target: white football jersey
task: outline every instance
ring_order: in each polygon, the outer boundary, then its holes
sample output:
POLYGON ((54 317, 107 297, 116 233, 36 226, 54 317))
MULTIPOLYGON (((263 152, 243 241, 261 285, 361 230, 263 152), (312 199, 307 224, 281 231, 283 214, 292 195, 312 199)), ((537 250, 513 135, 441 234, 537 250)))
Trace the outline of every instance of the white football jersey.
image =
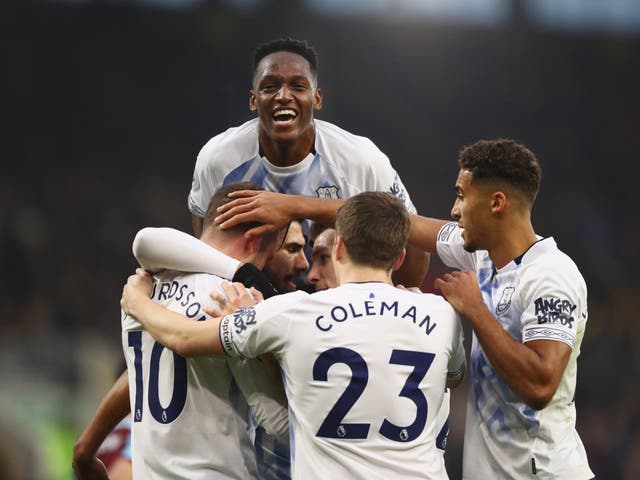
POLYGON ((266 366, 261 359, 235 358, 226 358, 235 381, 247 400, 251 412, 249 423, 252 442, 255 447, 258 477, 261 480, 287 480, 291 478, 290 468, 288 406, 278 365, 272 360, 273 366, 266 366))
MULTIPOLYGON (((128 369, 132 418, 132 444, 133 476, 136 480, 189 478, 194 479, 248 479, 257 478, 255 451, 253 447, 248 424, 249 412, 246 401, 237 386, 224 358, 197 357, 186 359, 165 348, 143 330, 141 324, 129 316, 124 316, 122 323, 122 341, 128 369)), ((220 288, 221 278, 206 274, 181 274, 174 272, 164 271, 156 274, 152 295, 154 301, 195 321, 205 320, 206 316, 201 307, 213 305, 208 292, 220 288)))
POLYGON ((470 358, 471 384, 467 403, 463 463, 463 479, 523 478, 581 480, 593 478, 583 445, 575 429, 576 414, 574 399, 578 357, 588 315, 586 285, 577 267, 567 255, 560 251, 552 238, 539 239, 529 250, 500 269, 495 268, 486 251, 468 252, 464 250, 461 229, 453 222, 440 229, 437 244, 438 255, 447 266, 476 272, 485 304, 507 333, 518 343, 541 339, 563 342, 572 348, 572 353, 556 393, 546 408, 537 411, 524 404, 502 380, 488 360, 474 333, 470 358))
POLYGON ((311 294, 299 291, 271 298, 253 307, 240 310, 222 319, 219 331, 224 349, 231 356, 253 357, 271 351, 280 362, 289 404, 292 477, 302 479, 383 479, 396 478, 447 479, 441 453, 436 447, 436 438, 442 425, 435 422, 442 403, 447 377, 458 378, 463 374, 465 358, 459 316, 442 297, 397 289, 385 283, 347 283, 339 287, 311 294))
POLYGON ((192 186, 188 199, 189 209, 196 216, 203 217, 214 192, 222 185, 238 181, 251 181, 268 191, 324 198, 345 199, 365 191, 386 191, 403 200, 408 211, 415 213, 415 209, 403 184, 386 156, 368 138, 352 134, 328 122, 314 119, 315 137, 314 151, 299 163, 288 167, 281 167, 274 165, 261 155, 258 140, 259 120, 255 118, 237 127, 231 128, 209 140, 200 151, 196 162, 192 186))
POLYGON ((443 399, 441 407, 435 419, 436 425, 440 427, 436 439, 436 446, 440 451, 444 455, 448 438, 449 430, 450 399, 450 389, 446 388, 443 395, 443 399))

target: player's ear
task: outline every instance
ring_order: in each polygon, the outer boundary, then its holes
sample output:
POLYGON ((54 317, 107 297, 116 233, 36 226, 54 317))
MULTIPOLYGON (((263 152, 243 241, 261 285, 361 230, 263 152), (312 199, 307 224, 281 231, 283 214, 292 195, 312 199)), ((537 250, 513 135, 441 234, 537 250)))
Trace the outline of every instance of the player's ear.
POLYGON ((491 209, 492 213, 500 213, 504 211, 506 207, 507 202, 507 198, 504 192, 500 191, 497 191, 492 194, 491 199, 491 209))
POLYGON ((257 110, 257 104, 255 91, 252 88, 249 93, 249 108, 252 112, 257 110))
POLYGON ((338 262, 344 258, 345 251, 345 247, 344 242, 341 236, 337 235, 336 237, 334 246, 332 252, 333 261, 338 262))
POLYGON ((402 252, 401 253, 396 261, 392 267, 392 271, 395 271, 399 269, 402 265, 405 259, 406 255, 406 248, 403 248, 402 252))
POLYGON ((262 239, 262 236, 254 236, 247 239, 245 239, 245 252, 250 255, 257 253, 260 247, 262 239))
POLYGON ((313 107, 315 111, 317 111, 321 110, 322 106, 323 97, 322 90, 321 88, 317 88, 314 94, 314 102, 313 107))

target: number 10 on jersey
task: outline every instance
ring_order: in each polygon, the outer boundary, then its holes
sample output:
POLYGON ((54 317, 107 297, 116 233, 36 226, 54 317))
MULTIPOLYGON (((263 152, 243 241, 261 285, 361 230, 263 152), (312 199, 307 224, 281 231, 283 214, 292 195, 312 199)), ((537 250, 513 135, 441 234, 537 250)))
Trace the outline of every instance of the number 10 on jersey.
MULTIPOLYGON (((184 358, 172 352, 173 360, 173 389, 171 399, 167 407, 163 407, 160 401, 159 385, 160 365, 161 355, 165 347, 154 341, 149 364, 148 397, 149 410, 153 418, 160 423, 166 424, 174 421, 181 413, 186 403, 188 375, 186 362, 184 358)), ((144 390, 142 337, 143 331, 128 332, 128 346, 133 348, 134 352, 135 380, 135 400, 133 412, 134 423, 142 421, 144 411, 143 406, 144 390)))

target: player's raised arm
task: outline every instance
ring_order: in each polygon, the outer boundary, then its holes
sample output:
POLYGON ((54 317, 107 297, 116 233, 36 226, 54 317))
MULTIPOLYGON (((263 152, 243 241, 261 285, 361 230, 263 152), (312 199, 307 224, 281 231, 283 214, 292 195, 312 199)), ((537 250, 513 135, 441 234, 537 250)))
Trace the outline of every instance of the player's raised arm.
POLYGON ((226 255, 209 245, 188 234, 172 228, 157 228, 147 227, 139 231, 134 239, 132 248, 134 255, 142 267, 151 272, 166 269, 187 272, 199 272, 212 274, 229 279, 233 277, 241 262, 226 255))
POLYGON ((300 195, 288 195, 279 193, 263 191, 251 191, 247 190, 230 193, 229 197, 235 199, 218 208, 219 216, 214 220, 221 228, 226 229, 242 223, 251 222, 257 222, 265 224, 246 231, 246 236, 252 236, 281 228, 296 218, 306 218, 328 226, 332 226, 338 209, 345 201, 334 199, 323 199, 300 195))
POLYGON ((429 268, 430 258, 429 254, 425 251, 412 245, 408 244, 406 247, 406 256, 404 261, 400 267, 392 273, 392 279, 394 284, 401 284, 412 287, 420 287, 424 281, 429 268))
POLYGON ((409 243, 415 247, 416 247, 431 253, 437 253, 436 247, 438 234, 443 226, 450 222, 449 221, 421 216, 416 214, 410 214, 411 226, 409 237, 409 243))
MULTIPOLYGON (((195 322, 176 312, 167 309, 152 301, 150 297, 152 285, 152 276, 139 267, 134 275, 130 276, 123 290, 121 305, 126 314, 138 320, 155 339, 166 347, 184 357, 224 355, 219 334, 220 317, 195 322)), ((235 306, 248 306, 254 304, 263 297, 255 289, 247 290, 241 283, 234 283, 224 289, 233 288, 235 292, 235 306)))
POLYGON ((130 276, 123 290, 121 305, 125 313, 137 319, 155 339, 166 347, 184 357, 207 355, 213 356, 223 354, 219 336, 219 319, 206 320, 198 322, 193 321, 178 313, 167 309, 152 301, 150 297, 152 285, 152 276, 141 269, 137 269, 135 274, 130 276))
MULTIPOLYGON (((263 191, 234 191, 228 196, 235 199, 218 208, 219 215, 214 220, 223 229, 230 228, 239 224, 249 222, 258 222, 266 224, 248 231, 246 235, 251 236, 261 232, 263 228, 267 230, 274 230, 285 225, 290 221, 297 218, 306 218, 327 226, 333 226, 338 208, 343 204, 345 200, 315 198, 301 195, 292 195, 263 191)), ((411 227, 409 239, 410 244, 423 250, 434 253, 438 232, 449 221, 426 217, 410 213, 411 227)))
MULTIPOLYGON (((262 225, 249 230, 245 235, 250 236, 278 229, 297 218, 305 218, 327 226, 333 226, 337 210, 345 201, 336 199, 323 199, 299 195, 289 195, 278 193, 262 191, 239 191, 229 194, 234 200, 218 208, 219 216, 214 220, 222 228, 230 228, 236 225, 247 222, 258 222, 262 225)), ((419 243, 410 245, 407 250, 407 257, 403 265, 394 275, 394 282, 412 286, 420 286, 428 270, 429 260, 422 244, 432 244, 424 241, 424 236, 429 233, 421 223, 416 228, 416 238, 419 243)), ((443 221, 437 225, 442 225, 447 223, 443 221)), ((434 236, 438 233, 436 229, 434 236)))

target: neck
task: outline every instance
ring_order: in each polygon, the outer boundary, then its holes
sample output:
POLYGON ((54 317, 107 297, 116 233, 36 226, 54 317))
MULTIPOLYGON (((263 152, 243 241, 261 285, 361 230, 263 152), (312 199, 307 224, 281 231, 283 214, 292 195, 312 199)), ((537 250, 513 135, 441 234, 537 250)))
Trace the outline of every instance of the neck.
POLYGON ((391 274, 391 268, 387 271, 382 269, 364 266, 359 266, 351 264, 343 264, 338 267, 336 264, 336 275, 339 285, 342 285, 346 283, 378 282, 385 283, 392 285, 391 274))
POLYGON ((242 242, 238 241, 239 239, 229 235, 225 232, 215 229, 204 231, 200 239, 200 240, 224 254, 236 260, 245 261, 245 254, 242 242))
POLYGON ((496 230, 496 238, 498 239, 493 247, 488 249, 489 255, 496 268, 500 269, 528 250, 538 240, 529 217, 526 220, 515 225, 509 226, 506 231, 501 232, 496 230))
POLYGON ((267 159, 273 164, 280 167, 292 166, 299 163, 312 151, 315 138, 315 131, 312 123, 307 130, 299 137, 295 141, 289 142, 278 142, 268 137, 267 133, 261 128, 259 130, 259 143, 267 159))

